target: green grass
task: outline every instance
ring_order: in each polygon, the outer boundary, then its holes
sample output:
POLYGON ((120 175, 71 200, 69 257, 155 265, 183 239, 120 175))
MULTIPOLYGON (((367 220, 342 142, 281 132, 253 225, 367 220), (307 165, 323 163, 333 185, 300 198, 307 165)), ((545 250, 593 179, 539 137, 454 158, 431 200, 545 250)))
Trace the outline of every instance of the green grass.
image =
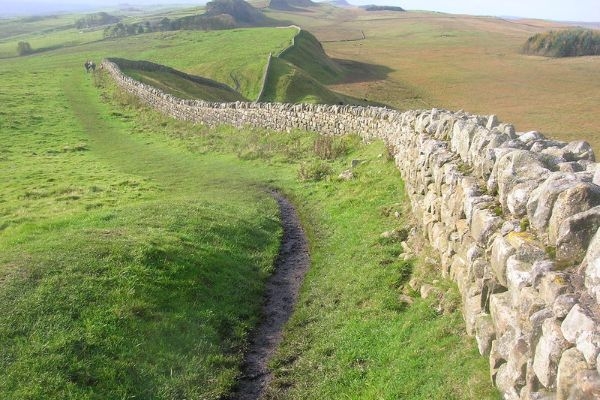
POLYGON ((416 299, 412 307, 399 300, 415 267, 411 262, 400 261, 401 245, 395 240, 381 241, 381 231, 404 227, 405 221, 394 219, 392 210, 403 211, 403 188, 392 162, 381 156, 386 151, 380 142, 365 146, 355 137, 333 139, 336 157, 331 161, 320 152, 317 137, 300 133, 276 134, 254 130, 235 132, 229 130, 182 132, 174 132, 166 132, 175 144, 202 154, 234 152, 245 165, 271 183, 284 188, 295 200, 310 238, 312 265, 306 279, 296 311, 286 329, 284 342, 272 364, 276 377, 267 398, 408 398, 498 399, 499 395, 489 385, 486 360, 478 354, 472 338, 466 337, 458 305, 459 297, 452 285, 448 297, 453 298, 456 306, 446 313, 437 312, 437 303, 416 299), (331 173, 316 180, 291 179, 305 162, 319 162, 328 166, 331 173), (354 171, 356 179, 349 182, 338 181, 335 177, 350 164, 351 159, 364 160, 354 171))
POLYGON ((265 89, 260 100, 266 102, 274 102, 281 101, 293 103, 337 103, 344 100, 345 96, 339 95, 329 90, 309 75, 303 70, 282 59, 276 58, 272 58, 270 68, 265 84, 265 89))
MULTIPOLYGON (((404 227, 406 222, 389 217, 404 199, 401 180, 382 143, 363 144, 355 137, 331 139, 334 156, 320 150, 326 145, 315 135, 297 132, 287 134, 223 127, 212 129, 176 121, 152 112, 118 91, 101 75, 84 74, 80 60, 103 55, 148 59, 175 67, 199 65, 202 53, 212 38, 221 47, 220 35, 198 32, 181 32, 94 43, 25 57, 1 60, 0 167, 4 173, 0 202, 0 398, 23 399, 218 398, 232 389, 249 330, 257 321, 264 280, 270 273, 281 233, 275 203, 264 191, 265 186, 278 187, 295 201, 309 235, 312 264, 282 346, 273 362, 275 377, 271 398, 433 398, 486 399, 499 398, 488 383, 488 363, 476 353, 474 341, 464 336, 460 312, 438 313, 434 304, 417 299, 412 307, 398 300, 415 265, 400 260, 400 243, 380 240, 381 231, 404 227), (330 173, 314 179, 299 179, 302 165, 323 165, 330 173), (356 178, 348 182, 335 179, 355 159, 364 160, 354 171, 356 178)), ((221 34, 228 39, 257 32, 261 39, 269 30, 241 30, 221 34)))
POLYGON ((1 169, 8 172, 0 204, 0 337, 2 376, 0 380, 0 397, 16 399, 35 398, 63 399, 140 397, 145 398, 216 398, 229 390, 237 373, 248 330, 256 322, 265 279, 272 268, 280 233, 275 202, 260 190, 232 156, 201 158, 168 145, 158 134, 167 126, 149 122, 153 137, 136 133, 136 113, 102 103, 92 77, 75 68, 63 68, 70 63, 69 57, 59 56, 52 61, 64 69, 47 69, 47 58, 30 58, 28 63, 4 63, 20 70, 5 85, 2 133, 3 148, 1 169), (36 91, 37 79, 45 79, 43 89, 36 91))
POLYGON ((295 45, 287 49, 278 56, 302 69, 317 81, 324 84, 337 82, 342 78, 344 73, 343 69, 326 55, 320 42, 309 32, 305 30, 301 30, 295 38, 295 45))
POLYGON ((17 42, 26 41, 30 43, 34 51, 44 48, 51 50, 60 50, 80 57, 74 62, 82 67, 86 59, 94 59, 98 62, 104 57, 118 57, 134 60, 146 60, 167 66, 193 75, 200 76, 224 83, 241 93, 246 99, 256 99, 261 89, 262 77, 269 53, 278 53, 290 45, 292 38, 298 31, 294 28, 246 28, 224 31, 185 31, 153 33, 118 39, 101 40, 101 31, 79 33, 75 28, 51 34, 31 34, 10 39, 0 43, 0 58, 17 56, 17 42), (82 47, 76 47, 83 44, 88 44, 82 47))

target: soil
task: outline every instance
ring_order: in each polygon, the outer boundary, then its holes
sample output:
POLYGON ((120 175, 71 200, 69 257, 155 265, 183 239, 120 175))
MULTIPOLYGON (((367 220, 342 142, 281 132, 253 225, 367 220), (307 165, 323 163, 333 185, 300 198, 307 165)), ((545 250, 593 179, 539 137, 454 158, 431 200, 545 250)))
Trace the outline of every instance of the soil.
POLYGON ((271 192, 279 206, 283 231, 282 241, 274 272, 266 284, 265 297, 262 312, 262 320, 251 336, 249 348, 245 356, 242 373, 235 390, 227 399, 232 400, 253 400, 260 399, 273 376, 267 368, 267 364, 281 340, 283 327, 293 311, 297 298, 298 292, 310 263, 307 240, 295 210, 289 201, 278 192, 271 192))

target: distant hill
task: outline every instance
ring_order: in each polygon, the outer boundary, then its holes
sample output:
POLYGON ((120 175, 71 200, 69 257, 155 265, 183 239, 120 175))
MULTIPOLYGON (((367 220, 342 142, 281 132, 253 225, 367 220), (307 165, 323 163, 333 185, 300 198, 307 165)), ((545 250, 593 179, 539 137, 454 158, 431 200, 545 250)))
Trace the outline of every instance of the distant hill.
POLYGON ((345 8, 350 7, 354 7, 353 5, 349 3, 345 0, 331 0, 327 2, 333 6, 345 8))
POLYGON ((550 57, 570 57, 596 55, 600 55, 600 31, 589 29, 567 29, 569 30, 551 31, 537 34, 529 38, 523 46, 522 53, 533 55, 538 55, 550 57))
POLYGON ((292 10, 299 7, 303 7, 302 8, 315 6, 317 4, 309 0, 270 0, 269 4, 269 8, 279 10, 292 10))
POLYGON ((369 5, 365 5, 367 6, 360 6, 367 11, 396 11, 401 12, 405 11, 402 7, 394 6, 387 6, 369 5))
POLYGON ((131 24, 118 23, 105 29, 104 37, 120 37, 159 31, 194 30, 214 30, 231 29, 240 27, 274 26, 278 23, 265 16, 262 12, 243 0, 215 0, 206 4, 205 12, 202 14, 193 15, 175 19, 163 18, 161 20, 152 22, 148 21, 131 24))
POLYGON ((214 0, 206 4, 206 10, 203 16, 205 18, 212 18, 224 16, 231 16, 235 22, 240 25, 262 25, 266 20, 266 18, 262 12, 243 0, 214 0))

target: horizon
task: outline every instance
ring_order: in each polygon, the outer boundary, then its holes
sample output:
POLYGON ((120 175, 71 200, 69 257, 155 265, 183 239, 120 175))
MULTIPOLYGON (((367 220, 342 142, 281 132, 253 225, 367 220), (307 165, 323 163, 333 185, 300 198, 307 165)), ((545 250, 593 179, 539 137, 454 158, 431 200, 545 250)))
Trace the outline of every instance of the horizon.
MULTIPOLYGON (((501 2, 489 0, 484 0, 474 3, 468 0, 457 0, 451 3, 443 0, 406 0, 402 1, 386 0, 346 0, 351 4, 357 6, 374 4, 378 5, 399 6, 409 11, 428 11, 481 16, 529 18, 556 21, 596 23, 600 23, 600 8, 595 0, 579 0, 576 5, 556 0, 534 0, 527 2, 520 0, 508 0, 501 2)), ((0 0, 0 16, 8 17, 34 15, 41 15, 55 13, 82 12, 115 7, 121 5, 142 6, 205 5, 207 0, 161 0, 157 1, 145 0, 111 0, 107 1, 95 0, 88 1, 76 0, 34 0, 18 2, 0 0)), ((317 2, 327 2, 327 0, 321 0, 317 2)))

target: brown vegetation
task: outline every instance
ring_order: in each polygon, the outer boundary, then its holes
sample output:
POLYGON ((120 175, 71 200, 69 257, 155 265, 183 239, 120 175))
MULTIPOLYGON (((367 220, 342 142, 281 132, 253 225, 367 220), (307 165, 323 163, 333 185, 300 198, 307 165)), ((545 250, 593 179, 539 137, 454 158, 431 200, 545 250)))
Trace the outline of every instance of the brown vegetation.
POLYGON ((461 109, 478 114, 497 114, 501 120, 513 123, 519 131, 538 130, 549 136, 564 140, 586 139, 600 151, 600 135, 596 134, 598 126, 593 117, 600 102, 600 57, 587 57, 552 59, 525 55, 520 52, 523 43, 534 34, 564 27, 547 21, 510 21, 502 19, 417 12, 395 13, 371 13, 358 9, 329 8, 322 6, 323 13, 269 13, 270 16, 293 21, 312 32, 322 41, 329 56, 338 59, 353 60, 387 67, 391 72, 377 80, 355 80, 330 86, 331 89, 357 97, 381 102, 402 110, 438 107, 453 110, 461 109), (349 39, 355 39, 361 29, 365 35, 365 40, 346 41, 342 34, 347 31, 349 39))

